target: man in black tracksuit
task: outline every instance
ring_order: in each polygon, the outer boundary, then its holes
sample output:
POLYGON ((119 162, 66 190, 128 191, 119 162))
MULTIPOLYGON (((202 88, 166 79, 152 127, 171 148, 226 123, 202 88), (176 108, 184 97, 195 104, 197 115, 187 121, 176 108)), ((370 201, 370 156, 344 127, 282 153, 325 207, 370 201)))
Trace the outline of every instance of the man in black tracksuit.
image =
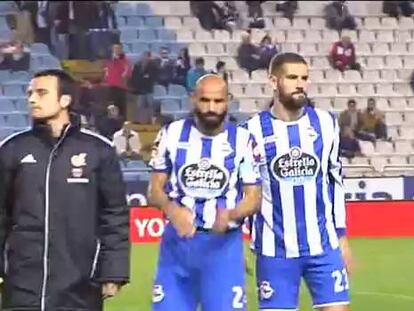
POLYGON ((36 74, 28 87, 28 100, 34 125, 30 130, 13 135, 2 142, 0 146, 0 210, 3 216, 1 225, 2 237, 0 241, 4 255, 0 261, 3 280, 2 288, 3 310, 14 311, 99 311, 103 309, 103 299, 114 296, 129 279, 128 211, 119 163, 110 141, 86 130, 80 129, 79 124, 70 117, 70 107, 75 97, 75 81, 64 72, 59 70, 48 70, 36 74))

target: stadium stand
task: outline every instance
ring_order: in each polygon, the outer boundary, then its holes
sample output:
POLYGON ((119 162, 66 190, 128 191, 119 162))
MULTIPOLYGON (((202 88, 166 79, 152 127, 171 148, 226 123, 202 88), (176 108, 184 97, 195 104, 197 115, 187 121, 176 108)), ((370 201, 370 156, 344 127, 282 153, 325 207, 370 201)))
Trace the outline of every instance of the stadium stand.
MULTIPOLYGON (((298 1, 298 9, 292 22, 274 10, 276 1, 267 1, 262 4, 266 22, 265 29, 252 29, 253 42, 258 42, 266 33, 277 40, 281 52, 293 51, 302 54, 310 63, 310 84, 308 94, 318 107, 338 113, 346 107, 347 99, 354 98, 360 109, 365 108, 368 97, 374 97, 380 110, 384 112, 391 142, 378 142, 375 147, 371 142, 361 141, 361 148, 365 157, 356 157, 350 160, 344 159, 345 172, 347 176, 369 176, 413 174, 414 126, 414 94, 410 84, 411 76, 414 69, 414 37, 414 23, 412 18, 404 17, 397 19, 382 14, 382 1, 349 1, 348 6, 357 21, 357 30, 345 30, 341 33, 326 29, 322 11, 327 1, 298 1), (342 35, 347 35, 355 45, 357 58, 362 67, 361 72, 353 70, 342 72, 332 69, 328 59, 329 50, 332 43, 338 41, 342 35)), ((235 59, 242 31, 237 29, 232 33, 221 30, 205 31, 191 13, 188 1, 119 1, 115 12, 120 32, 120 40, 129 58, 134 61, 145 51, 150 50, 156 53, 163 44, 170 48, 172 56, 176 56, 181 47, 188 46, 192 62, 197 57, 204 57, 207 70, 213 70, 217 60, 225 61, 229 76, 229 90, 237 102, 232 105, 232 114, 241 120, 264 108, 272 93, 267 83, 267 73, 262 70, 254 71, 251 76, 239 68, 235 59)), ((4 136, 9 133, 27 127, 27 111, 23 105, 24 87, 32 72, 44 68, 61 68, 59 61, 51 54, 47 46, 36 42, 31 47, 31 67, 29 73, 12 73, 0 71, 0 89, 2 93, 0 104, 0 135, 4 136)), ((183 87, 171 84, 168 88, 156 85, 153 96, 161 102, 161 113, 181 117, 189 110, 188 95, 183 87)), ((13 11, 13 1, 2 1, 0 11, 0 36, 6 36, 8 31, 4 23, 6 14, 13 11)), ((140 132, 142 142, 150 144, 158 129, 146 130, 144 125, 140 132)), ((103 75, 98 66, 95 70, 78 64, 77 70, 87 75, 103 75)), ((70 61, 64 61, 64 69, 70 61)))

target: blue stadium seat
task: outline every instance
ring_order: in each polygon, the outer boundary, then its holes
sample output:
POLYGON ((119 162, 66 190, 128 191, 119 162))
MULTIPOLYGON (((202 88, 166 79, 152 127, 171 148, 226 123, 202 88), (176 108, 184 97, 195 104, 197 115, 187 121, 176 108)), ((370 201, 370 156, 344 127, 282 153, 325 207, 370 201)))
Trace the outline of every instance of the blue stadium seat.
POLYGON ((139 180, 142 181, 149 181, 150 179, 151 174, 148 172, 140 172, 139 175, 139 180))
POLYGON ((181 110, 185 111, 189 111, 191 110, 193 105, 191 101, 191 97, 186 96, 181 99, 181 110))
POLYGON ((10 135, 14 133, 14 130, 11 128, 3 127, 1 128, 0 129, 0 140, 2 140, 9 136, 10 135))
POLYGON ((144 161, 140 160, 133 160, 126 162, 126 169, 144 169, 148 168, 148 167, 144 161))
POLYGON ((140 172, 128 170, 123 170, 122 173, 124 182, 131 182, 138 181, 140 177, 140 172))
POLYGON ((45 54, 50 55, 50 51, 47 45, 43 43, 33 43, 30 47, 31 54, 45 54))
POLYGON ((184 86, 176 84, 170 84, 168 88, 168 95, 174 97, 183 97, 188 95, 186 88, 184 86))
POLYGON ((152 29, 140 29, 139 32, 139 41, 149 42, 154 41, 157 39, 156 36, 155 31, 152 29))
POLYGON ((20 85, 10 84, 12 85, 3 85, 3 94, 6 96, 16 97, 20 97, 24 96, 24 94, 22 86, 20 85))
POLYGON ((28 106, 27 100, 24 98, 20 99, 18 99, 14 101, 14 111, 25 113, 27 113, 29 109, 28 106))
POLYGON ((18 128, 24 128, 28 126, 29 124, 28 118, 26 114, 14 113, 15 114, 11 114, 6 117, 7 123, 9 127, 18 128))
POLYGON ((143 42, 133 42, 132 45, 132 52, 137 54, 141 54, 145 52, 150 50, 150 46, 147 44, 143 42))
POLYGON ((123 28, 127 26, 127 21, 125 17, 117 16, 117 22, 118 28, 123 28))
POLYGON ((176 35, 175 31, 168 29, 160 29, 156 32, 158 32, 158 40, 165 42, 166 41, 176 41, 176 35))
POLYGON ((115 14, 119 16, 133 16, 137 14, 136 7, 137 6, 133 3, 123 2, 118 2, 116 6, 115 14))
POLYGON ((12 33, 10 29, 0 29, 0 37, 2 40, 3 41, 10 41, 12 37, 12 33))
POLYGON ((0 128, 7 127, 8 127, 7 118, 8 115, 4 114, 0 114, 0 128))
POLYGON ((42 63, 43 67, 45 67, 51 69, 60 69, 61 67, 60 61, 56 58, 50 55, 46 56, 43 56, 42 59, 42 63))
POLYGON ((15 72, 11 72, 11 74, 10 79, 14 81, 22 81, 27 82, 31 79, 33 75, 30 73, 26 71, 17 71, 15 72))
POLYGON ((0 82, 8 81, 9 80, 11 76, 11 72, 7 70, 0 70, 0 82))
POLYGON ((127 26, 130 27, 135 27, 140 28, 144 26, 144 21, 142 17, 136 16, 131 16, 127 17, 127 26))
POLYGON ((4 29, 7 30, 9 28, 7 23, 6 18, 5 16, 0 16, 0 29, 4 29))
POLYGON ((145 26, 149 28, 161 28, 163 25, 163 21, 162 17, 156 16, 153 16, 145 18, 145 26))
POLYGON ((162 99, 161 102, 161 113, 164 114, 174 114, 181 111, 179 101, 174 99, 162 99))
POLYGON ((140 16, 151 16, 155 15, 151 8, 148 4, 141 2, 134 2, 136 9, 136 14, 140 16))
POLYGON ((154 97, 157 98, 166 97, 167 95, 167 91, 165 87, 161 85, 154 85, 154 97))
POLYGON ((229 111, 232 112, 237 112, 239 109, 239 102, 236 100, 232 100, 231 102, 230 100, 229 107, 229 111))
POLYGON ((137 41, 138 36, 137 34, 137 30, 135 29, 125 28, 123 29, 122 30, 120 36, 120 41, 123 42, 132 42, 137 41))
POLYGON ((183 48, 187 47, 189 46, 184 43, 180 43, 174 42, 175 43, 171 43, 169 44, 170 50, 170 52, 173 54, 178 55, 180 50, 183 48))
POLYGON ((31 71, 36 71, 40 70, 43 66, 42 62, 41 57, 32 56, 30 62, 30 67, 31 71))
POLYGON ((9 113, 14 111, 15 109, 15 105, 14 107, 13 103, 11 99, 4 98, 0 98, 0 113, 9 113))

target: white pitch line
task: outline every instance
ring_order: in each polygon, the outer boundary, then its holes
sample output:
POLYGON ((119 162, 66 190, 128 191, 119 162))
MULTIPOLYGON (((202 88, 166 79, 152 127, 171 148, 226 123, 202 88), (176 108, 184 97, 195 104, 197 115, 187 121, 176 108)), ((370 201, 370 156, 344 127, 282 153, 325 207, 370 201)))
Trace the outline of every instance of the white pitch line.
POLYGON ((386 297, 403 299, 407 300, 414 301, 414 296, 410 296, 406 295, 391 293, 374 292, 364 291, 357 291, 359 292, 354 292, 350 294, 352 295, 356 295, 375 296, 379 296, 386 297))

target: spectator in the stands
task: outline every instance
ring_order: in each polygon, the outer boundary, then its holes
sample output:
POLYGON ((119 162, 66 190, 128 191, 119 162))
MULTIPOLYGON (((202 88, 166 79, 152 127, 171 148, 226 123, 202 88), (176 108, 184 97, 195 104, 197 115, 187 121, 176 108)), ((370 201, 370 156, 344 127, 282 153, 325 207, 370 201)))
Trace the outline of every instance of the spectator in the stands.
POLYGON ((150 51, 146 51, 142 59, 138 61, 135 65, 129 82, 130 90, 133 94, 138 95, 137 103, 135 111, 135 120, 136 122, 145 124, 154 123, 157 117, 156 114, 156 103, 153 97, 154 86, 158 78, 158 73, 157 66, 150 51))
POLYGON ((197 80, 201 77, 208 73, 207 72, 204 67, 205 66, 205 62, 203 58, 199 57, 195 59, 195 64, 193 68, 192 68, 188 71, 186 81, 187 89, 190 93, 191 92, 193 91, 196 85, 197 80))
POLYGON ((273 56, 277 54, 278 52, 276 45, 272 43, 272 39, 269 35, 265 35, 262 39, 260 43, 260 54, 261 68, 266 69, 268 69, 271 60, 273 56))
POLYGON ((339 116, 339 123, 341 132, 343 132, 346 127, 347 127, 354 131, 355 136, 356 135, 358 134, 358 130, 361 120, 361 114, 359 110, 357 108, 357 104, 355 100, 353 99, 349 99, 347 105, 347 109, 341 112, 339 116))
POLYGON ((132 124, 126 120, 123 125, 122 129, 114 133, 113 138, 113 142, 115 146, 118 156, 123 160, 138 160, 142 159, 140 154, 141 148, 141 142, 138 133, 132 129, 132 124))
POLYGON ((356 62, 356 57, 354 44, 351 41, 350 36, 343 36, 341 40, 333 44, 330 53, 330 58, 331 64, 334 68, 339 70, 342 72, 346 70, 360 70, 361 68, 360 64, 356 62))
POLYGON ((291 21, 293 20, 294 14, 296 11, 298 7, 298 1, 294 1, 290 0, 291 1, 284 1, 281 3, 277 3, 276 6, 276 10, 277 12, 281 12, 283 13, 283 17, 287 18, 291 21))
POLYGON ((261 59, 260 54, 260 48, 251 42, 251 35, 248 31, 242 34, 242 42, 238 49, 237 54, 238 55, 237 60, 240 67, 247 70, 251 75, 251 72, 256 70, 260 68, 260 63, 261 59))
POLYGON ((111 101, 119 108, 121 116, 124 118, 126 117, 127 88, 128 89, 127 83, 129 78, 131 74, 131 65, 124 52, 121 44, 114 44, 112 47, 112 58, 106 62, 104 69, 105 75, 104 80, 110 91, 109 94, 111 101))
POLYGON ((22 1, 21 5, 21 9, 29 11, 31 16, 31 20, 35 35, 35 41, 38 42, 44 43, 50 46, 50 24, 49 7, 50 1, 22 1))
POLYGON ((412 1, 383 1, 383 13, 396 18, 402 15, 406 17, 410 17, 414 13, 414 9, 412 1))
POLYGON ((327 28, 332 29, 339 31, 343 29, 350 29, 355 30, 357 25, 354 17, 350 13, 345 1, 333 1, 324 8, 325 12, 326 24, 327 28))
POLYGON ((52 24, 52 29, 51 42, 52 48, 56 56, 60 59, 69 59, 69 22, 70 24, 69 15, 69 5, 70 1, 59 1, 54 18, 52 24))
POLYGON ((214 1, 190 1, 190 7, 193 15, 199 19, 200 24, 202 28, 209 31, 215 29, 225 29, 226 19, 223 9, 214 1))
POLYGON ((261 3, 265 1, 246 1, 246 3, 248 7, 248 17, 249 17, 251 21, 249 25, 249 28, 256 28, 263 29, 265 26, 265 24, 263 16, 263 10, 261 6, 261 3))
POLYGON ((222 61, 218 61, 216 65, 216 70, 211 72, 218 75, 228 84, 228 77, 229 75, 225 67, 226 63, 222 61))
POLYGON ((116 19, 113 7, 114 4, 109 2, 110 1, 97 1, 97 9, 98 17, 96 21, 97 22, 94 28, 105 29, 109 29, 113 30, 118 28, 116 19))
POLYGON ((361 156, 361 150, 359 142, 356 138, 354 132, 351 127, 347 126, 346 125, 341 132, 340 141, 340 155, 347 158, 353 158, 356 156, 361 156))
POLYGON ((188 48, 182 48, 179 53, 178 57, 177 57, 175 69, 176 69, 174 76, 174 83, 177 84, 181 85, 186 87, 186 83, 187 73, 191 67, 191 63, 188 48))
POLYGON ((31 21, 31 17, 30 12, 26 9, 25 9, 18 12, 14 15, 14 26, 12 30, 12 38, 14 41, 19 40, 17 41, 21 41, 25 44, 28 45, 32 44, 35 40, 33 26, 31 21))
POLYGON ((29 50, 25 48, 25 47, 21 41, 15 41, 8 44, 3 45, 0 52, 3 56, 3 61, 1 62, 0 69, 5 69, 13 71, 28 71, 30 68, 30 55, 29 50))
POLYGON ((96 120, 96 127, 100 134, 106 137, 111 140, 113 139, 113 136, 115 132, 119 131, 122 127, 123 121, 121 116, 120 116, 118 107, 114 105, 109 105, 107 108, 107 115, 102 118, 98 120, 96 120))
POLYGON ((174 82, 174 75, 176 71, 176 61, 170 57, 170 52, 168 47, 164 46, 162 48, 161 46, 159 53, 159 57, 155 59, 155 62, 158 68, 158 72, 157 83, 166 87, 170 84, 174 82))
POLYGON ((361 120, 357 137, 363 140, 368 140, 374 142, 378 139, 387 140, 387 128, 385 122, 385 115, 381 111, 376 108, 376 103, 374 98, 369 98, 367 103, 367 107, 361 114, 361 120))

